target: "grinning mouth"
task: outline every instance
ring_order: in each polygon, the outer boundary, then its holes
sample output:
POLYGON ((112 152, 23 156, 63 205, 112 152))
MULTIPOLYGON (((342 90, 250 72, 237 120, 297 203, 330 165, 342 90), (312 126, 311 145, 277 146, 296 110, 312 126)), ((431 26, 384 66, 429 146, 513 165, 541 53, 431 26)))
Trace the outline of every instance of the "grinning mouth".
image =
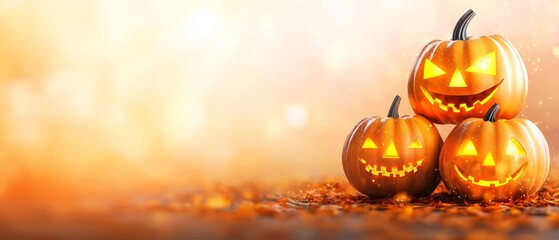
POLYGON ((408 173, 413 172, 417 172, 418 167, 421 166, 425 158, 424 158, 420 160, 418 160, 414 165, 413 163, 403 164, 401 168, 396 167, 392 167, 389 171, 387 168, 383 166, 372 165, 367 164, 366 160, 362 159, 359 160, 365 165, 365 170, 375 176, 398 177, 403 177, 408 173))
POLYGON ((502 79, 499 83, 490 88, 479 93, 474 95, 461 96, 453 95, 446 95, 430 92, 424 88, 420 86, 420 88, 425 96, 429 101, 433 105, 437 104, 439 108, 445 111, 450 111, 458 113, 461 112, 468 112, 472 110, 477 106, 483 105, 489 101, 493 96, 504 79, 502 79))
POLYGON ((459 166, 454 165, 455 170, 458 174, 461 179, 465 181, 469 181, 475 185, 486 187, 488 187, 492 186, 497 187, 505 185, 513 181, 517 180, 524 171, 527 164, 527 162, 526 161, 515 173, 508 177, 502 182, 498 180, 481 180, 481 179, 476 181, 474 177, 470 175, 466 177, 463 170, 458 167, 459 166))

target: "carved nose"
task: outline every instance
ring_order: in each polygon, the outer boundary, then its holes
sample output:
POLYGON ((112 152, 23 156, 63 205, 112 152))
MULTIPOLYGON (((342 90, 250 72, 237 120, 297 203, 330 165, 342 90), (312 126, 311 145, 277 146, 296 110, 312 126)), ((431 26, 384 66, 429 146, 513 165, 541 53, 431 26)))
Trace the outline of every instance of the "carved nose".
POLYGON ((467 87, 467 85, 462 76, 458 68, 458 66, 455 71, 449 84, 449 87, 467 87))
POLYGON ((491 153, 490 154, 489 152, 485 158, 484 163, 483 161, 482 166, 495 166, 495 163, 491 153))
POLYGON ((388 148, 385 151, 383 155, 383 158, 399 158, 399 156, 393 141, 391 141, 388 148))

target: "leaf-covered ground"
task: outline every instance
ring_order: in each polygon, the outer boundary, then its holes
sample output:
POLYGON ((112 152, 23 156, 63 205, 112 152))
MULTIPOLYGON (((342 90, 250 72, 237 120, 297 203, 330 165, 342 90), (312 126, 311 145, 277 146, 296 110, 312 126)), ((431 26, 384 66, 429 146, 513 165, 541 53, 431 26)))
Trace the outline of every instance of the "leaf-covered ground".
POLYGON ((434 239, 501 239, 509 237, 559 239, 559 184, 549 182, 535 196, 507 203, 470 204, 447 193, 440 186, 432 196, 412 201, 405 195, 383 200, 371 200, 356 193, 345 180, 336 178, 313 181, 278 184, 250 183, 241 184, 199 183, 169 191, 132 194, 125 202, 113 203, 109 212, 68 212, 61 215, 43 214, 39 211, 30 217, 26 215, 15 219, 0 216, 0 233, 9 238, 39 238, 95 239, 99 238, 130 239, 193 238, 197 239, 234 238, 268 239, 281 238, 363 238, 378 237, 434 239))

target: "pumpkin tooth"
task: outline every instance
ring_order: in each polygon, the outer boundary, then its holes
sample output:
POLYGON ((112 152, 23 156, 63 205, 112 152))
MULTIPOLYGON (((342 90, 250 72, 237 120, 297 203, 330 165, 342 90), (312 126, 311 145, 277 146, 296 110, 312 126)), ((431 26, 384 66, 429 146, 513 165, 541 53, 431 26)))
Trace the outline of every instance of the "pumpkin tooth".
POLYGON ((472 107, 476 107, 474 106, 478 105, 480 106, 483 105, 480 100, 476 100, 472 105, 472 107))
POLYGON ((426 89, 420 86, 420 88, 422 92, 427 99, 432 105, 436 105, 441 109, 445 111, 449 111, 449 109, 456 113, 463 112, 467 112, 471 111, 475 109, 477 105, 481 106, 488 102, 495 94, 503 80, 496 85, 496 86, 491 92, 491 93, 481 100, 477 100, 470 106, 469 107, 467 103, 462 103, 457 107, 456 108, 456 103, 450 103, 444 104, 443 100, 432 96, 426 89))
POLYGON ((452 108, 452 111, 455 112, 459 113, 460 111, 460 109, 456 108, 453 103, 451 103, 447 105, 449 108, 452 108))
MULTIPOLYGON (((402 166, 402 171, 401 169, 400 171, 398 167, 391 167, 390 171, 388 171, 386 167, 377 167, 377 165, 372 166, 368 164, 365 166, 365 170, 373 175, 378 176, 402 177, 407 173, 413 172, 417 172, 418 171, 418 167, 422 165, 424 159, 420 160, 416 161, 415 165, 412 163, 408 163, 408 165, 404 164, 402 166)), ((363 161, 365 161, 364 158, 363 161)))
POLYGON ((464 112, 464 111, 467 112, 468 112, 474 109, 475 108, 474 106, 468 107, 467 104, 463 103, 459 105, 460 109, 464 112))
POLYGON ((438 103, 438 107, 445 111, 448 111, 448 107, 442 103, 442 100, 441 100, 437 98, 436 97, 435 102, 438 103))
POLYGON ((507 184, 518 179, 523 172, 527 164, 528 163, 524 163, 514 174, 508 177, 502 182, 498 180, 485 180, 481 179, 479 180, 475 180, 474 176, 469 175, 466 177, 461 169, 455 165, 454 166, 455 170, 460 178, 465 181, 469 181, 476 185, 487 187, 499 187, 507 184))

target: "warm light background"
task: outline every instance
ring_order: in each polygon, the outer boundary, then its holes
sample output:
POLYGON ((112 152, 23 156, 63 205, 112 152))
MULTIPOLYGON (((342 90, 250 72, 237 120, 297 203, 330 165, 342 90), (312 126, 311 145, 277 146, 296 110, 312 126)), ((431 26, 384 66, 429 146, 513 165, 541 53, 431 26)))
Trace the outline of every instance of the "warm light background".
MULTIPOLYGON (((407 81, 414 60, 421 48, 431 40, 449 38, 456 20, 470 7, 477 12, 467 34, 474 36, 500 34, 512 41, 521 53, 528 69, 530 81, 529 96, 521 116, 536 122, 548 140, 556 170, 559 138, 559 93, 559 1, 553 1, 285 1, 118 1, 108 0, 86 1, 44 1, 2 0, 0 4, 0 194, 6 197, 46 191, 41 197, 48 196, 48 188, 79 187, 77 191, 127 188, 155 183, 163 185, 195 179, 218 179, 232 181, 257 179, 276 180, 326 176, 343 176, 340 157, 342 145, 347 133, 358 120, 369 115, 385 115, 395 94, 403 96, 400 114, 412 114, 407 97, 407 81)), ((445 137, 451 127, 444 126, 441 132, 445 137)))

